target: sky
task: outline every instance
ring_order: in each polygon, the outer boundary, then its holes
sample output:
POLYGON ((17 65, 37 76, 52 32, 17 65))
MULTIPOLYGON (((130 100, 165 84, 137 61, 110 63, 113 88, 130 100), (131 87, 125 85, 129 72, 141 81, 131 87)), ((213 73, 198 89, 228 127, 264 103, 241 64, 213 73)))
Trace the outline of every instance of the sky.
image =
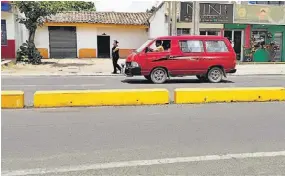
POLYGON ((99 11, 106 11, 125 12, 144 12, 148 9, 152 7, 153 5, 157 5, 160 1, 156 0, 117 0, 96 0, 95 2, 96 10, 99 11))

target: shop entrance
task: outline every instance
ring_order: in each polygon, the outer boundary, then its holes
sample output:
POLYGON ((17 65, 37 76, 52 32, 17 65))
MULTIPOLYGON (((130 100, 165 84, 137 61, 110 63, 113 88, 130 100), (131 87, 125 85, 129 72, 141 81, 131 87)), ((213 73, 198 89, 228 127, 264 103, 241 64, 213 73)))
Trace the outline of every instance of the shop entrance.
POLYGON ((224 37, 228 38, 232 43, 232 45, 237 55, 237 60, 243 61, 243 53, 244 39, 243 41, 244 37, 244 31, 240 30, 230 30, 232 31, 226 30, 224 33, 224 37))

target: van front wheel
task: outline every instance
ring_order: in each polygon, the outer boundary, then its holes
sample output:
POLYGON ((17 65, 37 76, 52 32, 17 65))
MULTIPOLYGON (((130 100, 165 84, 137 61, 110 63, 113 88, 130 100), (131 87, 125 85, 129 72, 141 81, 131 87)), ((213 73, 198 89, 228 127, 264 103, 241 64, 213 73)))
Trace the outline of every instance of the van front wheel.
POLYGON ((212 68, 208 71, 207 77, 208 79, 211 83, 218 83, 222 81, 223 77, 223 70, 221 68, 217 67, 214 67, 212 68))
POLYGON ((145 78, 149 81, 151 81, 151 76, 149 75, 144 75, 145 78))
POLYGON ((151 73, 150 78, 151 76, 151 81, 156 84, 160 84, 164 83, 167 79, 167 71, 163 68, 155 68, 151 73))
POLYGON ((196 76, 199 80, 199 81, 203 82, 207 82, 208 80, 206 76, 207 75, 196 75, 196 76))

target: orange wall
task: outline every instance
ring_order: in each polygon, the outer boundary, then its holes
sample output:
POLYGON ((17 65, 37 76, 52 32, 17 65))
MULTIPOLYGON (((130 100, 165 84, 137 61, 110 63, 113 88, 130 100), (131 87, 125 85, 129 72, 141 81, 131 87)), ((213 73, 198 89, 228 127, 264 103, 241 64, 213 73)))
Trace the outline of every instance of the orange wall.
POLYGON ((40 53, 44 59, 50 58, 48 56, 48 49, 46 48, 37 48, 40 53))
POLYGON ((134 49, 120 49, 119 52, 119 54, 121 58, 125 58, 130 54, 131 54, 134 49))
POLYGON ((96 49, 90 48, 80 48, 79 51, 79 58, 96 58, 96 49))

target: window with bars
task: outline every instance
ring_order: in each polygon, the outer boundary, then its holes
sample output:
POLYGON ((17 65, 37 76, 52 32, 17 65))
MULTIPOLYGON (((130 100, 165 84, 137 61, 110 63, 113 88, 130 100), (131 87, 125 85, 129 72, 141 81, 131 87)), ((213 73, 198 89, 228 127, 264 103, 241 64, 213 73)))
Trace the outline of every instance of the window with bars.
POLYGON ((190 35, 190 28, 177 28, 177 35, 190 35))
POLYGON ((6 20, 1 20, 1 47, 3 45, 7 45, 7 35, 6 24, 6 20))

